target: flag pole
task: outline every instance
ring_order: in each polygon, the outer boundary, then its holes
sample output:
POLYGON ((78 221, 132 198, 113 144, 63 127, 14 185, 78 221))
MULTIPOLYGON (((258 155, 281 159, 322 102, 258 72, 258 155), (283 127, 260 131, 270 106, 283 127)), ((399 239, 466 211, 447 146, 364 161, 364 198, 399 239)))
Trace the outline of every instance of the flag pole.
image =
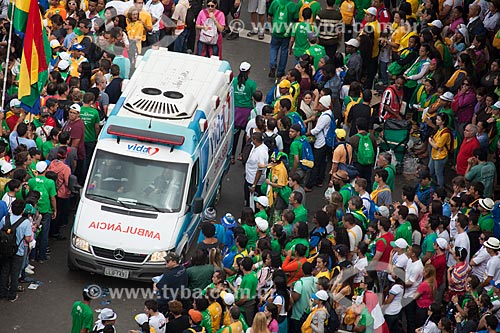
POLYGON ((12 33, 13 29, 13 24, 15 5, 15 0, 12 0, 11 18, 10 21, 9 36, 7 48, 6 61, 4 78, 2 92, 1 110, 4 110, 5 101, 6 97, 6 88, 8 75, 9 67, 9 61, 11 50, 12 33))

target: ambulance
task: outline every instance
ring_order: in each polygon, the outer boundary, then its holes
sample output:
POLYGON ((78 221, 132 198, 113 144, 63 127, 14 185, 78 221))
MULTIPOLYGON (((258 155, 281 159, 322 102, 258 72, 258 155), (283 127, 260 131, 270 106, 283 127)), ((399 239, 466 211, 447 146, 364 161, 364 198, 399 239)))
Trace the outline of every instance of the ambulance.
POLYGON ((231 87, 233 75, 229 63, 215 57, 209 58, 170 52, 164 48, 148 51, 137 63, 136 69, 101 131, 82 192, 72 230, 68 261, 70 270, 82 270, 119 278, 147 281, 163 272, 165 267, 164 257, 168 251, 174 251, 180 255, 185 254, 196 233, 203 209, 216 202, 220 193, 222 179, 229 166, 232 143, 234 120, 233 93, 231 87))

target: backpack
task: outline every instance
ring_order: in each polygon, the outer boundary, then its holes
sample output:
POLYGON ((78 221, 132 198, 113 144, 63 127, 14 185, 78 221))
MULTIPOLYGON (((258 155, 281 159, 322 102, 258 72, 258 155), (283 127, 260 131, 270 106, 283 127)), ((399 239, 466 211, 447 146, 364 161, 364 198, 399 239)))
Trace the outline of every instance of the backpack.
POLYGON ((217 27, 214 20, 215 19, 209 18, 205 21, 205 25, 208 27, 206 30, 202 29, 200 31, 200 36, 199 41, 205 44, 212 45, 217 45, 218 35, 217 27))
POLYGON ((377 206, 374 201, 366 197, 362 197, 362 200, 368 201, 370 204, 370 208, 368 211, 364 205, 363 206, 363 210, 362 208, 363 213, 367 218, 370 222, 373 221, 374 221, 374 215, 377 209, 377 206))
POLYGON ((366 253, 366 255, 369 259, 367 260, 371 261, 371 259, 375 256, 376 250, 376 245, 377 241, 382 240, 384 244, 384 246, 387 246, 387 241, 385 238, 381 237, 380 238, 376 238, 374 242, 371 244, 373 244, 370 249, 370 251, 366 253))
POLYGON ((328 317, 326 321, 324 326, 325 330, 326 333, 332 333, 337 332, 340 326, 340 321, 338 316, 333 305, 330 301, 330 300, 325 303, 325 307, 327 311, 328 317))
POLYGON ((338 163, 338 168, 339 170, 343 170, 347 172, 350 180, 351 180, 355 178, 359 175, 359 171, 357 169, 352 163, 352 156, 350 156, 347 147, 347 143, 343 143, 345 151, 346 151, 346 163, 338 163))
MULTIPOLYGON (((252 140, 247 140, 246 144, 242 147, 242 153, 241 151, 242 158, 241 162, 245 165, 249 157, 253 147, 252 140)), ((253 129, 251 129, 250 132, 250 137, 251 137, 253 133, 253 129)))
POLYGON ((336 140, 335 128, 336 130, 336 125, 334 117, 331 114, 327 113, 323 113, 326 114, 330 119, 330 125, 328 130, 326 134, 325 135, 325 141, 327 146, 333 148, 336 140))
POLYGON ((23 240, 17 244, 16 239, 16 231, 19 226, 25 219, 22 215, 14 224, 11 224, 10 217, 9 213, 5 218, 5 224, 1 230, 0 228, 0 258, 9 258, 13 256, 17 253, 19 246, 23 240))
POLYGON ((305 135, 307 130, 307 128, 299 114, 295 112, 292 112, 286 115, 291 119, 292 125, 297 124, 299 124, 301 127, 300 135, 305 135))
POLYGON ((314 166, 314 156, 312 147, 306 137, 303 137, 299 140, 302 144, 302 151, 301 155, 302 159, 299 162, 301 168, 305 171, 309 170, 310 169, 314 166))
POLYGON ((263 136, 263 142, 268 148, 269 155, 270 157, 273 153, 278 152, 278 148, 276 142, 276 138, 278 135, 279 134, 274 133, 270 136, 269 136, 265 134, 263 136))
POLYGON ((375 157, 375 153, 374 149, 373 144, 370 138, 370 134, 368 132, 365 136, 359 133, 355 135, 360 138, 359 140, 357 153, 358 163, 361 165, 371 165, 374 163, 375 157))
MULTIPOLYGON (((299 10, 298 16, 299 14, 298 21, 300 22, 304 22, 303 11, 303 10, 307 8, 311 8, 312 4, 318 2, 313 0, 314 1, 309 2, 305 2, 305 0, 299 10)), ((311 15, 310 22, 313 23, 314 17, 312 16, 311 15)))
POLYGON ((279 34, 284 35, 287 37, 289 34, 289 28, 291 25, 289 21, 288 2, 284 3, 286 4, 282 4, 280 3, 278 4, 278 8, 273 17, 273 34, 279 34))

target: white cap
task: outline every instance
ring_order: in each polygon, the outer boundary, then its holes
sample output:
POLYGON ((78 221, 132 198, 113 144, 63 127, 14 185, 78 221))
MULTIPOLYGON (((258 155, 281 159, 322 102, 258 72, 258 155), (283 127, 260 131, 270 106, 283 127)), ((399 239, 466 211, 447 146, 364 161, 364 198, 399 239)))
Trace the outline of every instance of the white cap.
POLYGON ((69 109, 74 110, 78 112, 79 114, 81 110, 81 109, 80 105, 76 103, 73 104, 69 107, 71 108, 69 109))
POLYGON ((266 232, 268 229, 269 225, 268 221, 260 217, 256 217, 255 220, 256 225, 259 230, 263 232, 266 232))
POLYGON ((443 23, 439 20, 436 20, 432 21, 429 25, 429 26, 433 26, 438 28, 441 29, 443 28, 443 23))
POLYGON ((4 175, 8 173, 14 169, 11 163, 4 163, 1 167, 1 173, 4 175))
POLYGON ((364 9, 364 12, 371 15, 376 16, 377 14, 377 9, 374 7, 369 7, 368 9, 364 9))
POLYGON ((64 71, 68 69, 70 65, 70 62, 67 60, 65 60, 63 59, 58 62, 58 66, 56 66, 60 69, 58 70, 64 71))
POLYGON ((324 95, 326 96, 322 96, 319 100, 319 103, 325 107, 325 108, 330 109, 331 103, 331 96, 329 95, 324 95))
POLYGON ((139 314, 137 314, 134 319, 137 323, 137 324, 142 326, 144 323, 149 321, 149 319, 147 315, 143 313, 139 314))
POLYGON ((254 199, 254 201, 259 203, 260 204, 264 207, 267 208, 269 206, 269 202, 267 197, 265 196, 258 196, 260 197, 255 196, 254 199))
POLYGON ((390 212, 388 208, 385 206, 379 206, 381 207, 377 207, 376 210, 380 215, 385 217, 389 217, 390 212))
POLYGON ((234 294, 226 292, 223 297, 224 303, 228 306, 230 306, 234 304, 235 300, 234 294))
POLYGON ((61 45, 57 39, 54 39, 50 41, 50 47, 53 48, 60 47, 61 45))
POLYGON ((40 161, 36 163, 36 171, 40 173, 46 172, 45 171, 47 168, 48 167, 47 162, 43 161, 40 161))
POLYGON ((443 101, 453 102, 454 96, 454 94, 450 92, 446 92, 438 98, 441 98, 439 99, 445 100, 443 101))
POLYGON ((68 61, 70 61, 70 59, 71 55, 67 52, 60 52, 58 55, 60 59, 68 61))
POLYGON ((10 104, 10 108, 16 107, 20 107, 21 105, 21 103, 19 99, 15 98, 11 100, 9 106, 10 104))
POLYGON ((352 46, 356 48, 359 48, 360 44, 359 46, 359 41, 356 39, 353 38, 349 40, 344 44, 352 46))
POLYGON ((446 239, 439 237, 441 238, 437 238, 436 241, 435 241, 439 248, 443 249, 443 250, 447 248, 448 247, 448 243, 446 239))
POLYGON ((324 290, 320 290, 313 294, 312 297, 314 299, 318 299, 323 301, 327 301, 328 299, 328 293, 324 290))
POLYGON ((500 109, 500 101, 498 101, 491 107, 494 109, 500 109))
POLYGON ((240 65, 240 71, 244 72, 248 71, 251 67, 251 64, 247 62, 242 62, 240 65))
POLYGON ((403 238, 400 238, 394 241, 391 241, 390 244, 391 246, 403 249, 405 249, 409 246, 408 245, 407 241, 403 238))
POLYGON ((117 317, 116 313, 111 309, 109 308, 103 308, 98 316, 98 318, 99 320, 104 321, 115 320, 117 317))

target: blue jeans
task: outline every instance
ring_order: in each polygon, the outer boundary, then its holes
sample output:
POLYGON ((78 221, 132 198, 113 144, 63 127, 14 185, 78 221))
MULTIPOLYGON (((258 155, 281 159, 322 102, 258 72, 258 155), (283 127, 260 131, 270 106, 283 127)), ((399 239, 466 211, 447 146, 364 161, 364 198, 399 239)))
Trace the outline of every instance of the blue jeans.
POLYGON ((49 234, 51 221, 52 217, 51 218, 51 213, 43 213, 42 215, 41 224, 42 228, 38 236, 36 247, 36 260, 47 260, 47 253, 46 255, 48 244, 49 234))
POLYGON ((205 44, 200 41, 198 41, 197 48, 197 55, 201 56, 203 52, 203 50, 206 46, 206 51, 205 55, 206 57, 210 57, 210 48, 212 51, 211 55, 218 56, 219 52, 218 47, 218 45, 213 45, 205 44))
POLYGON ((24 256, 13 255, 13 256, 9 258, 5 258, 0 260, 0 298, 6 298, 10 300, 15 299, 17 293, 19 276, 23 262, 24 262, 24 256))
POLYGON ((435 160, 432 158, 430 158, 429 163, 429 167, 431 175, 431 177, 436 179, 439 187, 443 187, 444 185, 444 169, 448 159, 448 157, 445 158, 440 160, 435 160))
POLYGON ((285 38, 277 37, 273 35, 271 40, 270 49, 270 68, 277 68, 277 76, 281 76, 284 75, 288 58, 288 49, 290 38, 288 37, 285 38), (279 65, 278 62, 278 52, 280 53, 279 65))
POLYGON ((188 29, 184 29, 177 37, 175 40, 174 45, 174 52, 186 53, 187 51, 187 40, 189 36, 189 32, 190 33, 188 29))

